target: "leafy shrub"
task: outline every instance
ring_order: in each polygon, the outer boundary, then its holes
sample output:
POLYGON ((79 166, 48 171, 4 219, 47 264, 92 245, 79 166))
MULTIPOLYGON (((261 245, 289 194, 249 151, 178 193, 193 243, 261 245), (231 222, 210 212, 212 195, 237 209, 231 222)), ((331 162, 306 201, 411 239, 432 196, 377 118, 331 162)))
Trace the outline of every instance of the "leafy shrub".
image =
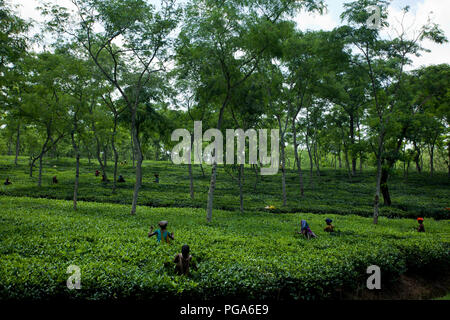
POLYGON ((450 222, 425 219, 427 233, 417 233, 415 220, 380 218, 379 225, 373 225, 371 219, 353 215, 287 214, 281 215, 264 212, 241 213, 216 210, 211 224, 205 223, 204 210, 187 208, 158 208, 138 207, 137 215, 129 216, 129 206, 80 202, 78 211, 73 211, 71 201, 10 197, 1 197, 0 212, 0 299, 48 299, 52 298, 106 300, 189 298, 206 299, 234 298, 247 299, 313 299, 332 298, 338 289, 351 289, 365 285, 367 266, 374 264, 381 267, 383 283, 394 280, 407 269, 433 273, 443 272, 450 267, 450 222), (199 268, 188 277, 180 277, 174 273, 172 260, 183 244, 189 244, 199 268), (157 244, 155 238, 147 239, 148 226, 164 219, 169 220, 169 231, 174 231, 175 239, 170 245, 157 244), (67 267, 73 263, 81 268, 81 290, 66 289, 67 267), (301 219, 306 219, 318 238, 307 241, 294 233, 301 219), (339 231, 332 236, 323 231, 325 217, 330 217, 339 231))
MULTIPOLYGON (((247 168, 245 172, 244 191, 244 208, 248 211, 263 211, 266 206, 271 205, 276 207, 275 213, 305 212, 323 214, 358 215, 368 217, 373 214, 373 197, 375 186, 375 173, 371 169, 349 180, 344 172, 324 169, 319 177, 314 178, 315 188, 311 188, 309 175, 304 175, 305 196, 300 199, 296 171, 287 169, 287 205, 282 207, 281 184, 280 175, 262 177, 255 187, 255 173, 247 168)), ((189 180, 187 166, 171 164, 167 162, 144 161, 144 169, 143 186, 139 195, 138 204, 153 207, 205 208, 210 179, 208 175, 203 176, 198 165, 193 165, 195 200, 190 199, 189 190, 189 180), (160 172, 160 184, 153 183, 153 172, 160 172)), ((412 174, 407 181, 395 175, 390 178, 389 183, 393 207, 381 207, 381 215, 391 218, 415 218, 419 216, 430 217, 437 219, 449 219, 450 211, 444 210, 448 205, 448 195, 449 181, 446 174, 436 173, 434 178, 412 174)), ((17 167, 10 164, 15 160, 11 157, 0 156, 0 178, 5 179, 8 175, 14 183, 9 186, 0 185, 0 195, 15 196, 24 196, 41 198, 71 200, 73 196, 74 170, 74 159, 64 159, 54 160, 45 158, 43 174, 43 184, 41 188, 37 187, 37 171, 34 178, 29 178, 26 158, 22 158, 17 167), (58 175, 59 185, 51 185, 51 177, 58 175)), ((89 165, 86 160, 82 159, 80 170, 80 181, 78 198, 83 201, 131 204, 134 179, 134 169, 130 166, 119 166, 119 174, 123 175, 127 182, 118 185, 117 194, 113 195, 111 191, 112 183, 100 183, 100 177, 94 177, 95 170, 99 168, 94 164, 89 165)), ((219 166, 214 205, 215 209, 236 211, 240 209, 238 188, 236 182, 219 166)), ((106 169, 111 180, 113 165, 106 169)))

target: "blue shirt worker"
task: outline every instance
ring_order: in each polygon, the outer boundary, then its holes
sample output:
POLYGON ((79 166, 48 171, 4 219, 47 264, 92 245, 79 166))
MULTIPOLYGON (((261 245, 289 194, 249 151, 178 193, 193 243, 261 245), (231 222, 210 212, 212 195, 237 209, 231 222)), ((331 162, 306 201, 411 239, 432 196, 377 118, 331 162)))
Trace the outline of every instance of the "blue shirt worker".
POLYGON ((174 237, 173 233, 168 232, 167 229, 168 222, 166 221, 160 221, 158 224, 160 228, 159 230, 153 231, 155 227, 151 226, 150 229, 150 233, 149 231, 148 235, 149 238, 155 235, 157 236, 157 239, 158 243, 162 241, 166 243, 170 243, 170 240, 174 240, 174 237))

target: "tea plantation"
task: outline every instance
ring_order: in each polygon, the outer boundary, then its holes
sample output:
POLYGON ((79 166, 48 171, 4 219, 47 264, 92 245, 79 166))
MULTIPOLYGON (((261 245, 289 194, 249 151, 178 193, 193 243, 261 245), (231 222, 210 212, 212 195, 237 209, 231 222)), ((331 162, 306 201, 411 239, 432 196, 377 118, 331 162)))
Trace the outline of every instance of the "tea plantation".
POLYGON ((119 185, 117 194, 111 194, 112 183, 103 183, 93 174, 97 167, 82 160, 78 210, 72 209, 73 179, 73 160, 49 160, 45 162, 42 188, 37 186, 37 173, 30 179, 24 157, 16 168, 9 157, 0 157, 0 177, 9 176, 13 184, 0 187, 0 300, 23 299, 139 300, 148 299, 217 299, 226 298, 267 300, 318 299, 341 298, 343 293, 366 288, 367 266, 378 265, 381 269, 383 286, 390 286, 405 272, 433 275, 447 275, 450 268, 450 221, 448 217, 448 180, 444 174, 432 178, 412 174, 407 179, 394 174, 391 191, 394 205, 384 209, 378 225, 372 225, 373 172, 368 171, 350 180, 343 171, 324 170, 312 185, 306 173, 306 191, 303 199, 297 196, 295 171, 288 171, 288 206, 281 207, 280 176, 266 177, 256 183, 249 167, 246 172, 244 189, 245 213, 239 213, 239 196, 232 172, 219 171, 212 224, 206 223, 204 206, 209 182, 208 171, 203 178, 199 167, 194 167, 195 200, 190 199, 187 168, 163 162, 145 162, 144 186, 140 194, 138 211, 135 216, 129 215, 134 172, 131 166, 119 166, 119 172, 127 181, 119 185), (198 269, 187 276, 177 276, 174 271, 173 258, 183 244, 189 244, 198 269), (156 239, 146 237, 150 226, 161 220, 169 220, 169 230, 176 235, 171 245, 157 244, 156 239), (77 265, 81 271, 81 290, 67 290, 67 267, 77 265), (309 241, 295 234, 301 219, 306 219, 318 237, 309 241), (339 231, 332 235, 324 232, 324 219, 330 217, 339 231), (417 233, 415 217, 425 215, 426 233, 417 233), (153 183, 153 172, 160 173, 160 184, 153 183), (51 179, 56 174, 60 183, 52 186, 51 179), (276 209, 269 212, 263 208, 272 204, 276 209))
MULTIPOLYGON (((319 177, 315 173, 312 181, 307 170, 304 171, 305 195, 302 199, 299 194, 297 170, 286 169, 287 205, 282 207, 281 184, 281 173, 273 176, 260 176, 256 179, 253 169, 248 166, 245 170, 244 187, 244 209, 250 211, 258 211, 269 205, 275 206, 277 212, 305 212, 326 214, 333 213, 345 215, 352 214, 369 217, 373 215, 373 197, 375 190, 375 172, 371 167, 350 180, 345 170, 322 169, 319 177)), ((157 161, 145 161, 143 165, 144 177, 138 201, 140 205, 156 207, 186 207, 205 208, 210 179, 210 167, 204 166, 204 177, 198 164, 193 167, 195 199, 191 199, 189 193, 189 179, 187 165, 173 165, 169 162, 157 161), (155 171, 160 174, 160 184, 153 183, 155 171)), ((389 180, 390 191, 393 203, 391 207, 381 207, 381 214, 388 217, 400 217, 415 218, 419 216, 430 217, 437 219, 449 219, 450 213, 446 208, 450 206, 449 199, 450 181, 445 173, 435 173, 434 177, 429 177, 428 173, 419 174, 412 172, 406 180, 401 172, 395 172, 389 180)), ((45 158, 44 163, 42 188, 37 187, 38 173, 36 167, 33 178, 29 177, 28 159, 20 158, 19 166, 14 166, 14 157, 0 156, 0 178, 5 179, 9 176, 13 184, 6 187, 0 184, 0 195, 36 197, 71 200, 73 196, 73 184, 75 173, 75 163, 73 159, 65 158, 57 160, 45 158), (52 185, 52 178, 55 174, 59 181, 58 185, 52 185)), ((97 162, 90 164, 86 159, 82 159, 80 171, 79 200, 126 204, 131 204, 134 182, 134 170, 131 165, 119 165, 118 173, 124 176, 126 183, 118 185, 117 194, 111 194, 112 182, 102 184, 101 177, 95 177, 94 172, 99 169, 97 162)), ((239 210, 239 190, 237 182, 237 172, 229 172, 220 167, 218 173, 214 203, 214 208, 225 210, 239 210)), ((113 165, 110 161, 107 169, 108 179, 113 179, 113 165)))
POLYGON ((366 268, 373 263, 381 267, 384 286, 407 270, 441 274, 450 268, 450 221, 426 220, 427 233, 417 233, 415 220, 381 218, 378 226, 372 225, 371 219, 353 215, 287 214, 279 215, 263 212, 242 213, 216 210, 212 224, 205 223, 204 210, 188 208, 157 208, 139 207, 136 216, 130 216, 128 206, 87 202, 79 203, 79 211, 73 212, 71 202, 67 201, 2 196, 0 206, 0 299, 42 299, 59 298, 104 300, 165 298, 214 299, 222 297, 269 299, 314 299, 339 297, 339 292, 363 287, 367 278, 366 268), (189 244, 199 269, 186 278, 174 274, 172 259, 184 243, 189 244), (157 244, 156 239, 147 237, 148 227, 162 219, 169 219, 169 230, 175 233, 175 240, 170 244, 157 244), (66 286, 68 265, 78 265, 81 270, 81 290, 68 290, 66 286), (307 219, 318 238, 308 241, 293 234, 301 219, 307 219), (325 217, 331 217, 339 230, 334 236, 322 231, 325 217))

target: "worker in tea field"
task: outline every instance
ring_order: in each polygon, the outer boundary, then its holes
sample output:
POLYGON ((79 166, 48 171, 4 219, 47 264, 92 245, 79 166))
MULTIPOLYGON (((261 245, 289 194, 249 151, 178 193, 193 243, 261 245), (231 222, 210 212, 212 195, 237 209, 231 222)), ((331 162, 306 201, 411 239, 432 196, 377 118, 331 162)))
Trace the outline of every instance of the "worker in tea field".
POLYGON ((53 176, 52 181, 53 184, 58 184, 58 181, 57 176, 53 176))
POLYGON ((419 217, 417 220, 419 224, 418 231, 419 232, 425 232, 425 229, 423 223, 424 219, 419 217))
POLYGON ((328 218, 324 221, 326 222, 326 226, 324 230, 326 232, 332 232, 336 231, 333 229, 335 228, 332 224, 332 220, 328 218))
POLYGON ((191 265, 196 271, 197 267, 192 261, 193 257, 190 254, 190 247, 187 245, 183 245, 181 251, 181 253, 178 253, 175 257, 174 262, 176 265, 175 269, 178 274, 183 275, 188 275, 190 269, 191 265))
POLYGON ((125 183, 125 180, 122 175, 119 175, 118 182, 121 183, 125 183))
POLYGON ((157 173, 154 174, 155 180, 154 182, 156 183, 159 183, 159 174, 157 173))
POLYGON ((153 231, 155 227, 151 226, 150 229, 150 233, 149 231, 148 235, 149 238, 155 235, 157 235, 157 239, 158 243, 162 241, 166 243, 170 243, 170 239, 174 241, 174 237, 173 233, 168 232, 167 229, 168 222, 166 221, 160 221, 159 224, 160 229, 153 231))
POLYGON ((309 226, 306 220, 301 220, 301 230, 302 231, 298 232, 305 236, 309 241, 310 238, 314 238, 317 236, 312 231, 309 226))
POLYGON ((5 183, 4 181, 4 185, 11 185, 12 183, 9 179, 9 177, 7 177, 5 183))
POLYGON ((100 174, 99 170, 96 170, 95 172, 95 176, 98 177, 100 174))

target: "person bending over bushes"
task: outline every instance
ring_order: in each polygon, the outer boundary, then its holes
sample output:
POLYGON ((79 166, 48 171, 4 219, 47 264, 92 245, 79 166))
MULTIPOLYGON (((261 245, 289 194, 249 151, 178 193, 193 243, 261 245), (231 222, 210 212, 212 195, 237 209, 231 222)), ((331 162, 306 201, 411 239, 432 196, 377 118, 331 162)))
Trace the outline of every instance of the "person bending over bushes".
POLYGON ((121 183, 125 183, 125 180, 122 175, 119 175, 118 182, 121 183))
POLYGON ((96 170, 95 172, 95 176, 98 177, 100 174, 99 170, 96 170))
POLYGON ((301 220, 301 230, 300 232, 296 231, 306 237, 309 241, 310 238, 316 238, 316 235, 312 231, 309 226, 306 220, 301 220))
POLYGON ((58 181, 57 176, 53 176, 52 181, 53 184, 58 184, 58 181))
POLYGON ((418 231, 419 232, 425 232, 425 229, 423 223, 424 219, 419 217, 417 220, 419 224, 418 231))
POLYGON ((334 231, 334 226, 332 224, 332 220, 328 218, 324 221, 326 222, 326 226, 324 230, 326 232, 334 232, 335 230, 334 231))
POLYGON ((194 264, 192 260, 193 258, 190 254, 190 249, 188 245, 183 245, 181 251, 181 253, 178 253, 175 257, 174 262, 176 265, 175 269, 177 274, 182 275, 188 275, 191 265, 194 270, 197 270, 197 266, 194 264))
POLYGON ((11 185, 12 183, 9 179, 9 177, 5 179, 7 180, 4 182, 4 185, 11 185))
POLYGON ((154 175, 155 178, 154 183, 159 183, 159 175, 160 174, 156 173, 154 175))
POLYGON ((174 241, 174 237, 173 233, 168 232, 167 229, 168 222, 166 221, 160 221, 159 224, 160 229, 153 231, 155 227, 151 226, 150 229, 150 233, 149 231, 148 235, 149 238, 155 235, 157 235, 157 241, 158 243, 162 241, 166 243, 170 243, 170 239, 174 241))

